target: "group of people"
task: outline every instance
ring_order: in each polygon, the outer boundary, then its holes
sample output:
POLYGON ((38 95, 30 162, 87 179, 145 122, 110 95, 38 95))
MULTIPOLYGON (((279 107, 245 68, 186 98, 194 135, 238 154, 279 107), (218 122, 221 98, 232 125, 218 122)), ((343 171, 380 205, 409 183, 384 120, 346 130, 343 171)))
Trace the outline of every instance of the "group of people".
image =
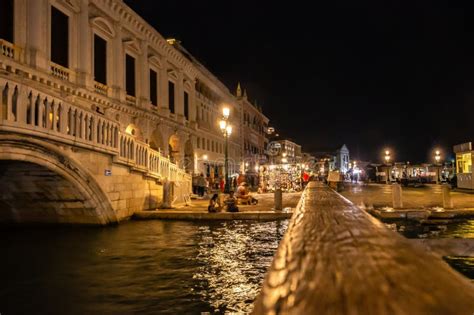
MULTIPOLYGON (((241 204, 246 204, 250 205, 251 204, 256 205, 259 201, 251 195, 248 189, 248 183, 242 182, 239 186, 237 190, 237 195, 236 197, 234 191, 230 191, 228 196, 224 200, 224 206, 228 212, 238 212, 239 210, 237 205, 240 201, 241 204)), ((223 209, 223 205, 220 205, 218 198, 218 194, 214 194, 209 202, 208 209, 209 212, 219 212, 223 209)))

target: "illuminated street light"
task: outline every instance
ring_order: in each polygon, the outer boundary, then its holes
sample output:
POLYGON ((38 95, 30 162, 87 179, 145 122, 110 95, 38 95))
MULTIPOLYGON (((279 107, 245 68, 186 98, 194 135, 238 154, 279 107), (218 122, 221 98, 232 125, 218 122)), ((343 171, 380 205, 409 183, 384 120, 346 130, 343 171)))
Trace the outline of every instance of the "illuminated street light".
POLYGON ((220 128, 225 138, 225 187, 224 191, 225 193, 229 193, 230 189, 229 174, 228 165, 228 139, 232 133, 232 126, 228 123, 228 119, 230 114, 230 109, 226 107, 224 107, 222 112, 223 114, 223 118, 219 123, 220 128))
POLYGON ((391 158, 390 153, 390 151, 389 150, 385 150, 385 154, 384 158, 386 163, 388 164, 389 163, 391 158))
POLYGON ((441 156, 440 157, 441 152, 438 150, 436 150, 435 153, 435 160, 437 164, 440 162, 441 156))
POLYGON ((223 116, 225 120, 227 120, 230 114, 230 109, 226 107, 224 107, 223 110, 223 116))

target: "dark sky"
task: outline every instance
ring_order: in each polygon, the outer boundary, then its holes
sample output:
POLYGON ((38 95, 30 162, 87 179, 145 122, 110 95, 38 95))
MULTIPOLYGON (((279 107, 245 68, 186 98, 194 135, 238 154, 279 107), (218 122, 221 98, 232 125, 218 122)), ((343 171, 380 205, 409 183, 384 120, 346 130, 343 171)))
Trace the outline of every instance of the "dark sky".
POLYGON ((391 147, 397 161, 408 160, 413 162, 428 160, 434 147, 440 147, 446 154, 451 154, 452 145, 474 139, 474 6, 455 1, 379 1, 334 0, 330 1, 205 1, 168 1, 128 0, 124 1, 166 37, 176 37, 196 57, 233 90, 238 81, 247 89, 250 99, 256 99, 280 134, 291 138, 302 145, 305 151, 317 151, 346 143, 353 157, 366 160, 379 161, 384 147, 391 147))

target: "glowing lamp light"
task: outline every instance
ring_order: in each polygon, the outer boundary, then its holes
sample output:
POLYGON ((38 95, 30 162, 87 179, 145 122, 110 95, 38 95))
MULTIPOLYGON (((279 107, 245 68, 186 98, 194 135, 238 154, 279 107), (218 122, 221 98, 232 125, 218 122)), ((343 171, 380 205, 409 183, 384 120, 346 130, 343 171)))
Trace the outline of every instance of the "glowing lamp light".
POLYGON ((225 120, 221 120, 219 123, 220 129, 224 131, 225 130, 227 126, 227 122, 225 120))
POLYGON ((246 161, 245 166, 248 167, 249 165, 248 161, 247 163, 246 161))
POLYGON ((232 125, 231 127, 230 125, 226 127, 226 132, 229 137, 232 133, 232 125))
POLYGON ((224 107, 222 111, 223 112, 223 116, 226 120, 229 116, 230 114, 230 109, 226 107, 224 107))
POLYGON ((258 172, 259 171, 259 167, 257 164, 255 167, 255 171, 258 172))
POLYGON ((387 149, 385 152, 386 155, 389 155, 390 153, 389 149, 388 151, 387 149))
POLYGON ((206 155, 204 155, 202 156, 204 160, 208 160, 208 156, 206 155))
POLYGON ((281 162, 282 160, 282 163, 287 163, 287 159, 286 158, 282 158, 281 162))

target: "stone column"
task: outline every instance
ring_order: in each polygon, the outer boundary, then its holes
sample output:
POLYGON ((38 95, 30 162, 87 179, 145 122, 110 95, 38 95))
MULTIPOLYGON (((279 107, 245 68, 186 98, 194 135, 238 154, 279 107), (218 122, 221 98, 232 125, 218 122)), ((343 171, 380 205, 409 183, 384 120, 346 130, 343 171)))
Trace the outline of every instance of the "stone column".
POLYGON ((169 116, 168 94, 168 84, 167 61, 163 59, 163 68, 159 69, 158 78, 158 105, 159 113, 165 116, 169 116))
POLYGON ((197 119, 196 115, 197 109, 196 98, 196 94, 194 80, 191 83, 191 88, 189 91, 189 120, 193 122, 195 122, 197 119))
POLYGON ((91 90, 94 90, 93 83, 92 54, 92 33, 91 28, 89 24, 89 15, 88 4, 89 0, 81 0, 81 10, 79 16, 78 23, 79 27, 78 32, 78 37, 79 41, 77 44, 77 48, 78 58, 77 83, 91 90))
MULTIPOLYGON (((27 9, 27 0, 16 0, 14 3, 14 44, 20 47, 25 48, 27 43, 27 28, 28 24, 27 9)), ((20 57, 20 62, 25 62, 24 49, 22 49, 20 57)))
POLYGON ((142 52, 139 58, 137 66, 138 73, 137 78, 137 97, 139 101, 140 106, 144 108, 149 106, 150 102, 150 88, 149 75, 150 69, 149 71, 148 54, 148 43, 145 39, 141 43, 141 50, 142 52))
POLYGON ((179 71, 178 75, 178 79, 175 85, 175 114, 179 117, 184 117, 184 76, 182 71, 179 71))
POLYGON ((49 6, 47 0, 27 0, 27 34, 26 59, 27 63, 34 68, 49 72, 49 59, 47 46, 49 42, 48 30, 48 26, 49 6))
POLYGON ((115 25, 116 34, 112 41, 112 53, 109 55, 112 57, 113 71, 112 77, 110 81, 111 86, 112 90, 112 96, 125 102, 125 91, 124 84, 125 80, 124 75, 124 65, 125 63, 124 58, 122 38, 122 28, 120 23, 116 22, 115 25))

